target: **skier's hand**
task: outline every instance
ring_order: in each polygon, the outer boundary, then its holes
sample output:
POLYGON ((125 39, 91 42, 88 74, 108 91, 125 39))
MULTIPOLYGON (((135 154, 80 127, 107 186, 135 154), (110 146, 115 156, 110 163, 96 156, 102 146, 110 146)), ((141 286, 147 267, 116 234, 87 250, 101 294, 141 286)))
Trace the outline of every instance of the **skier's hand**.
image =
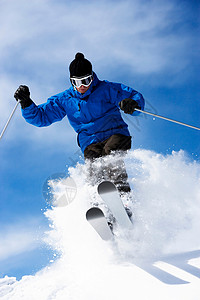
POLYGON ((18 89, 16 91, 14 95, 15 99, 20 102, 22 109, 23 109, 31 105, 33 102, 30 98, 30 92, 28 87, 24 85, 20 85, 18 89))
POLYGON ((130 98, 125 98, 127 99, 123 99, 120 103, 119 101, 119 105, 120 109, 124 111, 124 113, 130 114, 134 114, 133 113, 135 109, 136 108, 140 109, 140 108, 137 102, 134 100, 130 98))

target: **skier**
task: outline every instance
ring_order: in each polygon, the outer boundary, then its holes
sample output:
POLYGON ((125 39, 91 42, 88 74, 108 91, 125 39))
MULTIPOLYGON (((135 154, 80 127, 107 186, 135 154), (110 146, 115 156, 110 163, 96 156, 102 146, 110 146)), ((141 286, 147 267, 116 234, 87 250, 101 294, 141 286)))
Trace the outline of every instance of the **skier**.
MULTIPOLYGON (((61 120, 67 115, 70 123, 74 129, 78 134, 77 138, 78 144, 84 154, 85 160, 92 163, 96 158, 103 157, 110 154, 114 151, 118 151, 125 152, 131 148, 131 137, 127 125, 121 117, 120 109, 126 113, 134 116, 139 114, 134 108, 144 109, 144 100, 142 95, 133 89, 122 84, 99 80, 92 68, 91 62, 86 59, 82 53, 77 53, 74 59, 69 66, 71 87, 63 92, 49 98, 46 103, 37 106, 30 97, 30 92, 28 87, 24 85, 20 85, 13 96, 20 101, 23 116, 28 123, 40 127, 47 126, 53 123, 61 120)), ((107 178, 113 181, 121 194, 130 192, 130 187, 127 181, 127 175, 123 160, 119 159, 115 165, 110 165, 104 168, 104 173, 107 172, 107 178)), ((91 179, 98 177, 94 170, 91 166, 91 179)), ((92 183, 94 184, 97 179, 92 183)))

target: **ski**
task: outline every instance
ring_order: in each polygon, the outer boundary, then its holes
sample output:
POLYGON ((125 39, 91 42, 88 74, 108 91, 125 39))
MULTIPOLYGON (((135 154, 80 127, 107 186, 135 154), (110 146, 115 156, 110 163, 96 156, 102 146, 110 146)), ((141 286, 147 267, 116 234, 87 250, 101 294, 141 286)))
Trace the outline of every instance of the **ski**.
POLYGON ((86 213, 86 219, 99 235, 103 240, 112 240, 113 238, 113 234, 107 222, 107 220, 103 212, 100 208, 96 207, 91 207, 86 213))
POLYGON ((112 182, 108 181, 104 181, 98 185, 98 193, 101 197, 104 202, 108 207, 115 218, 118 225, 123 228, 130 229, 131 229, 133 225, 131 221, 128 216, 116 187, 112 182))

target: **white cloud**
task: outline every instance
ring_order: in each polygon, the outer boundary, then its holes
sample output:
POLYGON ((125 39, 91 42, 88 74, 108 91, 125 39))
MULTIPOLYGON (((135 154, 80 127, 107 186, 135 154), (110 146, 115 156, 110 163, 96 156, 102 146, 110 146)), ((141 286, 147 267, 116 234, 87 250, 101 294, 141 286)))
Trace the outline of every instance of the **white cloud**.
POLYGON ((36 244, 34 243, 32 235, 31 236, 30 232, 12 232, 7 235, 3 237, 0 238, 0 244, 1 242, 0 251, 0 260, 4 260, 7 259, 12 256, 17 255, 20 253, 22 253, 33 249, 36 248, 36 244))
POLYGON ((52 1, 44 1, 40 3, 36 0, 30 3, 22 0, 18 2, 14 1, 4 2, 1 12, 1 20, 5 28, 2 34, 1 41, 1 50, 4 57, 8 58, 8 54, 12 55, 19 54, 15 63, 17 66, 17 60, 36 64, 37 68, 41 62, 62 64, 66 61, 70 62, 73 58, 75 51, 79 49, 85 50, 90 58, 97 62, 99 68, 101 60, 117 60, 119 59, 136 68, 137 72, 147 72, 162 71, 163 67, 168 64, 175 69, 173 60, 171 60, 174 55, 185 53, 185 49, 187 42, 193 38, 190 33, 181 36, 177 34, 175 27, 182 17, 184 21, 186 7, 180 8, 175 2, 167 1, 160 1, 159 3, 154 1, 142 3, 139 1, 117 1, 114 6, 112 1, 91 2, 85 3, 76 1, 76 10, 70 1, 59 3, 52 1))
POLYGON ((41 245, 42 241, 42 235, 43 233, 41 228, 39 233, 38 229, 40 221, 40 220, 31 218, 33 219, 29 220, 24 220, 24 222, 14 223, 11 225, 2 226, 2 224, 1 223, 0 240, 0 261, 3 261, 19 254, 36 249, 37 248, 41 245))

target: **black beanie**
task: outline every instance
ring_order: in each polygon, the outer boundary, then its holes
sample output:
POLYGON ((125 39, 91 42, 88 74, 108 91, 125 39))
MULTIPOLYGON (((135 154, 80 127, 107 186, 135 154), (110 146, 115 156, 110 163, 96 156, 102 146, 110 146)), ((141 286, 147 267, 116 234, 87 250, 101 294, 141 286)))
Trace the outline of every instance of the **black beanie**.
POLYGON ((73 77, 81 77, 92 74, 92 64, 86 59, 85 59, 83 54, 81 53, 77 53, 75 56, 75 58, 71 63, 69 67, 70 74, 70 78, 73 77))

